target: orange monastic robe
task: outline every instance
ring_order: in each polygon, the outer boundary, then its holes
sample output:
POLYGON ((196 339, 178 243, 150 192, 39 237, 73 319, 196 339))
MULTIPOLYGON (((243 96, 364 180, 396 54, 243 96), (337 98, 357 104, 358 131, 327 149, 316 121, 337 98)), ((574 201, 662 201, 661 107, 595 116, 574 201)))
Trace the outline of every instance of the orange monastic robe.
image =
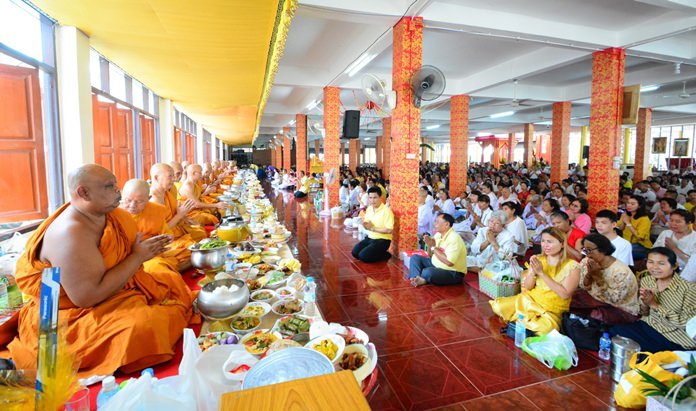
MULTIPOLYGON (((61 289, 59 304, 59 322, 65 325, 64 336, 76 353, 80 362, 79 378, 94 375, 110 375, 120 368, 127 374, 171 359, 174 354, 173 347, 192 317, 192 304, 194 296, 179 275, 151 275, 140 268, 124 286, 121 290, 94 307, 80 308, 74 305, 61 289)), ((35 369, 37 356, 37 330, 42 269, 51 266, 39 260, 39 252, 46 229, 70 204, 66 204, 42 223, 27 243, 25 252, 18 261, 16 279, 21 289, 33 298, 19 312, 18 335, 8 347, 18 369, 35 369)), ((136 224, 127 212, 121 209, 116 209, 107 215, 107 221, 99 246, 107 270, 117 265, 129 255, 137 234, 136 224)), ((62 277, 69 276, 70 272, 61 272, 62 277)))
MULTIPOLYGON (((158 256, 147 261, 143 264, 145 271, 155 274, 163 271, 170 270, 178 273, 178 267, 181 263, 190 261, 191 251, 187 248, 196 242, 187 234, 176 239, 167 246, 168 250, 158 256)), ((142 233, 142 241, 161 234, 173 234, 166 222, 167 208, 163 205, 152 202, 148 202, 141 214, 131 215, 135 221, 139 232, 142 233)))
MULTIPOLYGON (((175 239, 177 239, 188 234, 196 242, 208 237, 207 236, 207 232, 201 226, 192 226, 182 219, 176 226, 171 229, 175 239)), ((165 220, 168 222, 176 215, 178 204, 176 197, 176 192, 170 191, 165 194, 165 201, 166 213, 165 220)))
MULTIPOLYGON (((186 215, 196 222, 201 225, 215 225, 219 223, 219 219, 214 215, 207 210, 203 209, 194 209, 186 215)), ((201 197, 202 192, 200 186, 194 183, 195 197, 197 201, 204 201, 201 197)), ((180 201, 184 202, 187 198, 179 193, 180 201)))

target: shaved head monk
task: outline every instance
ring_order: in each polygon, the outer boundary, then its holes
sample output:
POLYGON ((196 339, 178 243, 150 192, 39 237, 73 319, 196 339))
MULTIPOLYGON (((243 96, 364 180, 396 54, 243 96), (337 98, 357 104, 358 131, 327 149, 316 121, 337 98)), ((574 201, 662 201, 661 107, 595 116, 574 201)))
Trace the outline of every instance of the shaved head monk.
POLYGON ((152 182, 150 188, 150 201, 156 203, 166 206, 166 213, 165 218, 170 229, 176 240, 189 233, 192 240, 197 242, 207 237, 206 231, 201 227, 197 225, 192 225, 193 221, 188 219, 186 216, 190 211, 194 209, 196 204, 194 200, 188 199, 178 206, 176 193, 171 192, 175 182, 175 172, 173 168, 166 164, 162 163, 156 163, 151 167, 150 172, 152 182))
POLYGON ((206 202, 202 197, 202 188, 198 183, 202 176, 202 167, 196 164, 188 165, 187 172, 187 177, 179 191, 180 200, 185 201, 188 199, 195 201, 195 209, 188 213, 188 217, 202 225, 214 225, 218 223, 219 219, 209 211, 216 209, 224 209, 228 207, 227 204, 220 202, 206 202))
MULTIPOLYGON (((128 373, 171 359, 174 345, 191 319, 193 294, 180 277, 167 276, 166 281, 143 270, 141 264, 164 251, 170 237, 162 234, 143 241, 129 213, 118 208, 121 194, 114 175, 102 166, 92 164, 79 167, 67 176, 71 200, 43 222, 29 240, 24 253, 17 262, 16 279, 19 287, 32 298, 19 312, 16 336, 8 346, 12 357, 19 369, 35 369, 37 356, 37 330, 42 270, 49 267, 61 267, 61 291, 59 301, 59 320, 65 327, 63 333, 80 360, 79 378, 95 375, 110 375, 118 369, 128 373)), ((0 327, 0 335, 8 335, 8 331, 2 328, 9 322, 0 327)))
MULTIPOLYGON (((125 183, 122 193, 120 207, 128 212, 134 219, 142 239, 147 239, 164 234, 173 236, 172 230, 168 226, 166 218, 169 210, 163 205, 149 201, 150 193, 150 187, 145 180, 137 179, 131 179, 125 183)), ((165 271, 171 271, 177 274, 191 267, 190 259, 191 253, 187 247, 195 243, 190 236, 186 235, 169 244, 165 252, 143 263, 145 270, 154 274, 165 271)))

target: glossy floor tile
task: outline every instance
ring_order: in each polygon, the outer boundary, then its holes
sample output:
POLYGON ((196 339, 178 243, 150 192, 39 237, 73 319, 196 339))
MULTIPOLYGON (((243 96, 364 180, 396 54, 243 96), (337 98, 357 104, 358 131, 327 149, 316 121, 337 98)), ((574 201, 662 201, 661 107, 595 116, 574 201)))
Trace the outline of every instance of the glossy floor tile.
POLYGON ((586 352, 579 352, 579 365, 566 371, 551 370, 516 347, 513 341, 500 333, 503 323, 492 311, 488 303, 489 298, 478 291, 476 277, 470 274, 462 285, 444 287, 428 286, 414 288, 404 279, 408 271, 396 257, 373 265, 354 260, 350 252, 358 239, 354 231, 345 229, 341 221, 317 218, 307 201, 297 202, 290 194, 275 198, 279 218, 294 232, 289 244, 295 256, 301 261, 303 272, 316 278, 318 306, 327 321, 353 325, 366 331, 379 352, 379 374, 376 386, 367 398, 372 410, 516 410, 618 410, 613 400, 613 386, 608 374, 608 366, 586 352))

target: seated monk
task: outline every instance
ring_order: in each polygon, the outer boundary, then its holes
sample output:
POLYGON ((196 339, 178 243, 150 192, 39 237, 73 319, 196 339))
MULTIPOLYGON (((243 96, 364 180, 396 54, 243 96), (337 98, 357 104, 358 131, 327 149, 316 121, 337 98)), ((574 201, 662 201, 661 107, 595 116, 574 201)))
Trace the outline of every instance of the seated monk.
POLYGON ((142 270, 142 263, 165 251, 171 237, 164 235, 142 240, 135 223, 127 212, 118 208, 121 196, 114 174, 100 166, 92 164, 82 166, 68 174, 68 184, 71 200, 43 222, 28 241, 25 252, 17 262, 16 279, 21 289, 33 298, 19 311, 18 334, 8 347, 18 369, 36 369, 38 339, 37 330, 42 270, 49 267, 61 267, 61 288, 59 304, 59 319, 65 326, 64 335, 80 361, 79 378, 95 375, 110 375, 118 369, 130 373, 171 359, 174 354, 173 347, 192 317, 193 294, 179 276, 156 276, 142 270))
POLYGON ((185 171, 181 164, 175 161, 168 163, 172 168, 174 172, 174 181, 170 189, 178 202, 179 196, 179 191, 183 182, 186 178, 185 171))
POLYGON ((192 225, 190 220, 186 216, 189 212, 195 208, 195 202, 189 199, 179 206, 175 193, 171 192, 175 181, 175 172, 173 168, 166 164, 162 163, 157 163, 152 166, 150 170, 151 179, 150 194, 150 201, 156 203, 164 205, 166 208, 165 217, 167 224, 175 239, 178 239, 185 235, 189 235, 193 241, 197 242, 208 236, 204 228, 198 225, 192 225))
MULTIPOLYGON (((167 224, 166 215, 168 211, 164 205, 148 201, 150 188, 146 181, 138 179, 131 179, 124 185, 120 207, 128 212, 134 219, 142 239, 145 240, 163 234, 172 235, 172 231, 167 224)), ((147 261, 143 265, 146 271, 155 274, 164 271, 170 271, 178 273, 186 270, 191 267, 190 259, 191 251, 187 248, 196 242, 187 234, 173 241, 167 247, 167 251, 147 261)))
POLYGON ((195 209, 191 210, 187 216, 200 225, 215 225, 219 223, 219 219, 209 211, 215 209, 225 209, 229 206, 222 202, 212 203, 214 202, 206 201, 202 198, 202 190, 198 183, 201 178, 202 169, 200 165, 193 164, 188 166, 187 170, 187 176, 179 191, 180 200, 183 201, 190 199, 195 202, 195 209))

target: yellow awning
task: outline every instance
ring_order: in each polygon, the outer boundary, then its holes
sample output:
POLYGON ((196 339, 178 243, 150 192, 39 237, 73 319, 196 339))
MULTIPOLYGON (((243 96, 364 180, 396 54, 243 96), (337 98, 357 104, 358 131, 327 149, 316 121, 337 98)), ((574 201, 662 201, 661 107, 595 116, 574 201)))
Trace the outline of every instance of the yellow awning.
POLYGON ((92 47, 162 97, 170 99, 188 115, 229 144, 249 144, 257 134, 261 116, 285 42, 288 28, 297 7, 297 0, 202 0, 194 2, 186 0, 33 0, 35 5, 63 25, 75 26, 89 36, 92 47))

